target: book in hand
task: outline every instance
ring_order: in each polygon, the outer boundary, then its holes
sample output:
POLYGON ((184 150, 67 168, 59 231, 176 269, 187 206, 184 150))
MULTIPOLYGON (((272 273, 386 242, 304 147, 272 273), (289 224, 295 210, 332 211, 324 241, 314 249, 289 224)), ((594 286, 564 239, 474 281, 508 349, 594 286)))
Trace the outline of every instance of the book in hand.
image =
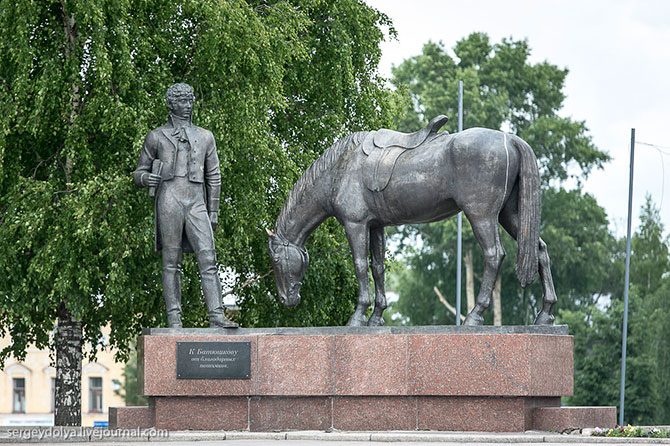
MULTIPOLYGON (((162 171, 163 163, 160 159, 155 159, 152 164, 152 168, 151 173, 154 174, 161 176, 162 171)), ((149 196, 151 197, 155 197, 156 191, 156 187, 150 187, 149 190, 149 196)))

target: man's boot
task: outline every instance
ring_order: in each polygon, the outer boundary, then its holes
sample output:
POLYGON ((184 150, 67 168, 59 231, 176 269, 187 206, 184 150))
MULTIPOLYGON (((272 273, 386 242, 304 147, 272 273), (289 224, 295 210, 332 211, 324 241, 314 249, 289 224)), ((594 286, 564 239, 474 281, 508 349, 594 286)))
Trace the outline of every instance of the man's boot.
POLYGON ((162 276, 163 288, 163 294, 166 306, 168 328, 182 328, 181 313, 181 264, 182 256, 181 249, 169 248, 163 248, 162 252, 163 264, 163 272, 162 276))
POLYGON ((202 288, 205 301, 208 309, 210 328, 237 328, 238 324, 226 318, 222 303, 222 296, 221 285, 216 264, 215 250, 202 250, 196 254, 200 272, 202 288))

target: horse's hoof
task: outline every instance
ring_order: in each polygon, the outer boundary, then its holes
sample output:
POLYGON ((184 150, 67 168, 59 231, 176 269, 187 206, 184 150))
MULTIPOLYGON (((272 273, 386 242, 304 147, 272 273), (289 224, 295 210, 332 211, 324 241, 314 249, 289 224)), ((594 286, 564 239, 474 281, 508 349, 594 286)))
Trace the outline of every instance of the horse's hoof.
POLYGON ((470 326, 478 326, 483 325, 484 321, 484 318, 478 314, 474 312, 470 312, 463 323, 463 325, 470 326))
POLYGON ((534 322, 534 325, 553 325, 554 323, 555 317, 547 312, 541 311, 537 316, 534 322))
POLYGON ((385 321, 384 321, 383 317, 372 316, 368 321, 367 324, 369 326, 381 326, 385 325, 385 321))

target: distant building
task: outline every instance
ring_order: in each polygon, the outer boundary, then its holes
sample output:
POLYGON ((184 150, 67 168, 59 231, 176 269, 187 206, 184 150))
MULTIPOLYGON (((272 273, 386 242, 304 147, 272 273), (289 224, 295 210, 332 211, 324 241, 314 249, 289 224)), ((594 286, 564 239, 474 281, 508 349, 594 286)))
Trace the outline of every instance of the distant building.
MULTIPOLYGON (((25 361, 20 362, 10 357, 5 363, 4 369, 0 370, 0 426, 14 426, 37 425, 48 426, 53 425, 56 368, 52 366, 48 350, 42 350, 32 347, 28 349, 25 361)), ((108 418, 108 407, 126 406, 124 399, 115 393, 124 381, 123 373, 125 364, 114 362, 114 350, 107 349, 99 351, 95 362, 83 361, 82 368, 82 426, 93 426, 95 422, 106 422, 108 418)), ((10 344, 10 337, 0 338, 0 350, 10 344)), ((105 336, 110 330, 103 330, 105 336)))

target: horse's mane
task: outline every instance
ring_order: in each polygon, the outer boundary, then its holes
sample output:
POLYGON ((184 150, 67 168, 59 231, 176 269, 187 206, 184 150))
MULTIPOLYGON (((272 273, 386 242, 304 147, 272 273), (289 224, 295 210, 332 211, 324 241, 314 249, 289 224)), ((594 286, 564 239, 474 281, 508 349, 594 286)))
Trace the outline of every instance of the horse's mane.
POLYGON ((276 230, 280 233, 284 233, 293 213, 307 189, 314 185, 323 172, 329 170, 340 157, 351 148, 359 146, 368 132, 356 132, 348 135, 337 140, 316 160, 310 166, 296 183, 290 193, 277 219, 276 226, 276 230))

